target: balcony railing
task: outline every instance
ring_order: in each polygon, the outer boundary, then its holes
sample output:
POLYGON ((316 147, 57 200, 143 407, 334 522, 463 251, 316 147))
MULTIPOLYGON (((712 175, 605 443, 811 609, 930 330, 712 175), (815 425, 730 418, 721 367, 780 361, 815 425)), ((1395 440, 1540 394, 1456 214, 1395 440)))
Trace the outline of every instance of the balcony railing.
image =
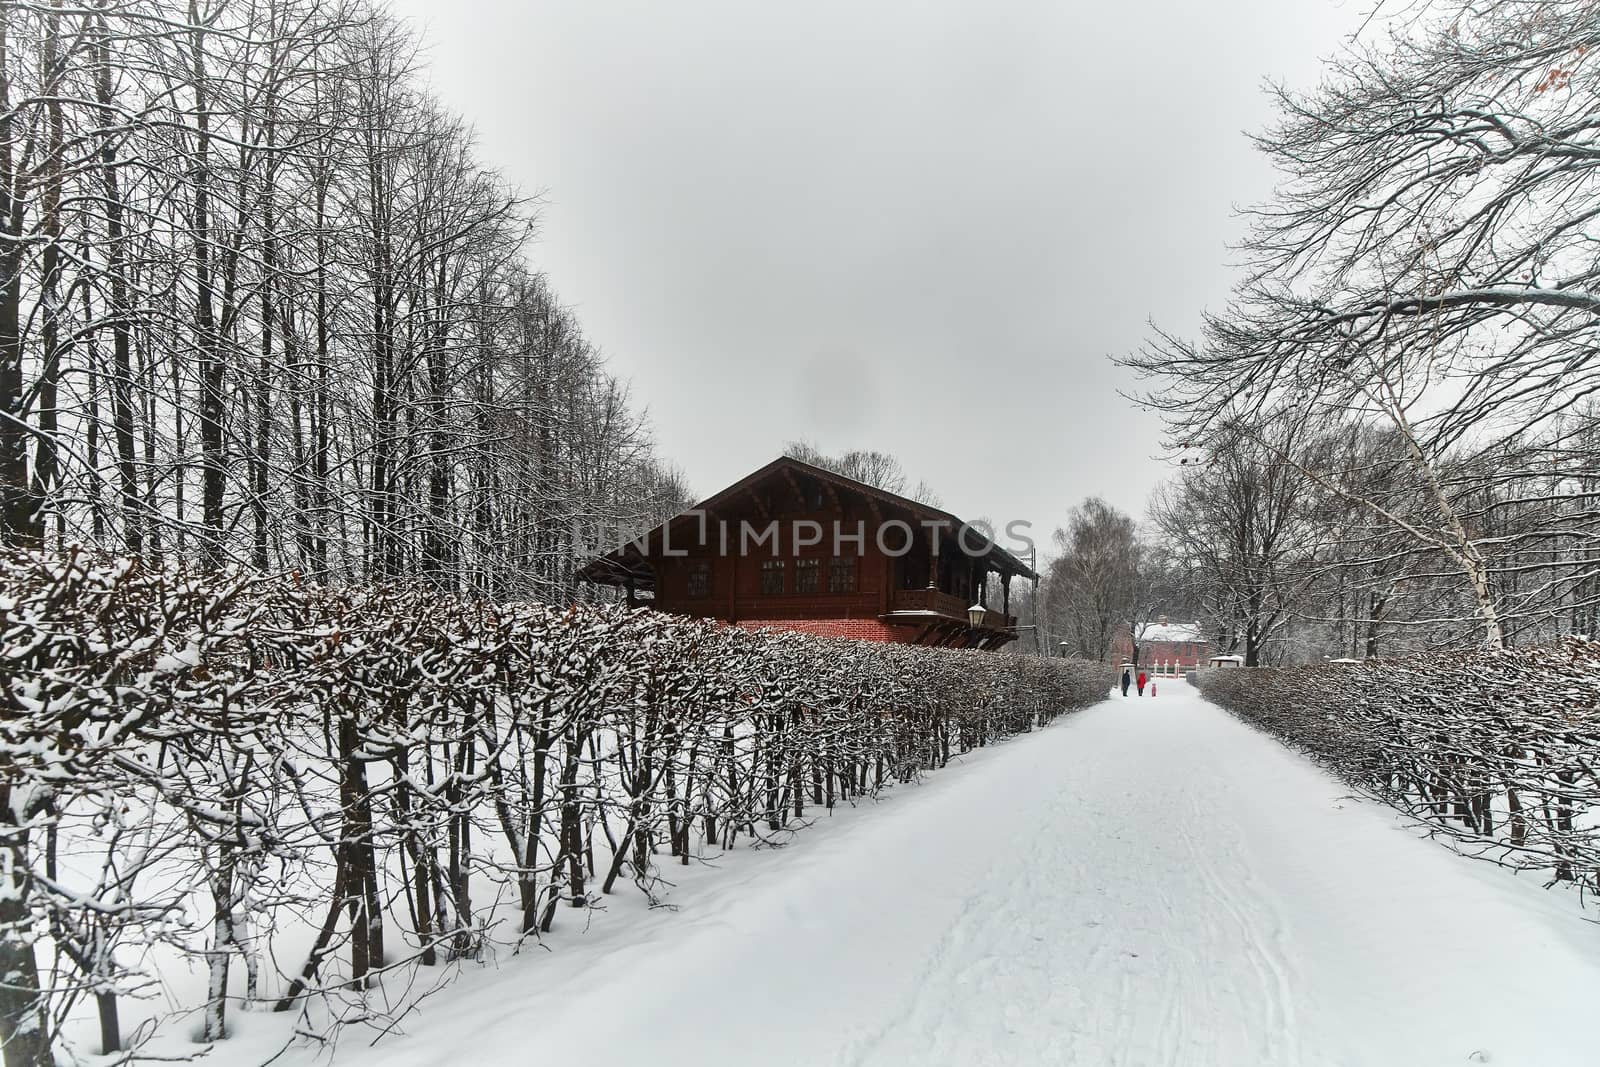
MULTIPOLYGON (((969 622, 968 614, 969 602, 953 594, 941 590, 925 589, 895 590, 891 598, 891 612, 926 611, 947 618, 965 623, 969 622)), ((1015 628, 1017 618, 991 610, 986 610, 982 625, 984 629, 999 630, 1015 628)))

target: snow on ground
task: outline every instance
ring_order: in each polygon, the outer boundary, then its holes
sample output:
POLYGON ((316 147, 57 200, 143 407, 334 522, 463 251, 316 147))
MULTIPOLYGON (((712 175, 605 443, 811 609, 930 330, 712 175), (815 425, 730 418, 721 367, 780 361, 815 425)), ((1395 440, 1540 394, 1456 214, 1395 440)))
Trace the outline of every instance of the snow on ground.
MULTIPOLYGON (((367 1035, 340 1042, 338 1067, 562 1062, 586 1064, 900 1064, 1267 1065, 1594 1064, 1593 1002, 1600 985, 1600 928, 1578 913, 1574 896, 1452 854, 1376 804, 1355 800, 1313 765, 1204 702, 1180 682, 1162 679, 1160 697, 1109 701, 1038 733, 980 753, 871 809, 827 819, 784 849, 723 857, 717 870, 689 870, 671 899, 678 911, 627 912, 621 897, 590 934, 568 933, 550 954, 536 950, 492 969, 471 969, 373 1047, 367 1035)), ((291 1063, 327 1062, 304 1048, 285 1057, 291 1063)), ((230 1060, 227 1042, 211 1058, 230 1060)))

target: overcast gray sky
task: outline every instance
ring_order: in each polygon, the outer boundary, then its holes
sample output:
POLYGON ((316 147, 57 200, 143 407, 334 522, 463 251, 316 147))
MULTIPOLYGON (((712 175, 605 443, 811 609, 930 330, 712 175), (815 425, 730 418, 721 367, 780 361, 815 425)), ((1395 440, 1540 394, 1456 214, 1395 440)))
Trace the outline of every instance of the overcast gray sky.
POLYGON ((1138 346, 1150 320, 1185 332, 1226 299, 1233 277, 1227 245, 1241 233, 1234 208, 1265 196, 1273 175, 1241 135, 1270 119, 1264 78, 1306 87, 1366 10, 1360 0, 1215 0, 1211 2, 814 2, 782 5, 735 0, 399 0, 395 9, 422 22, 430 80, 445 103, 477 126, 482 158, 544 201, 535 258, 648 411, 663 455, 681 465, 702 497, 773 458, 787 440, 807 436, 829 452, 864 446, 894 453, 963 517, 1024 518, 1047 533, 1081 497, 1097 493, 1139 516, 1163 468, 1157 422, 1116 395, 1132 382, 1106 358, 1138 346))

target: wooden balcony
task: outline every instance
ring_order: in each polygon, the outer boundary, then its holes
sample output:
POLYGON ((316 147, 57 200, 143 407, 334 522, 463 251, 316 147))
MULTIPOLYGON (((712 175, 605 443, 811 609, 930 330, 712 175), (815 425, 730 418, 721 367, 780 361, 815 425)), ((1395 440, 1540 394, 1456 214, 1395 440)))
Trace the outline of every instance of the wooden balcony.
MULTIPOLYGON (((896 590, 891 595, 889 618, 910 620, 919 616, 951 621, 969 625, 968 610, 970 603, 962 598, 941 590, 921 588, 908 590, 896 590)), ((999 632, 1012 630, 1016 625, 1016 617, 987 609, 980 629, 999 632)))

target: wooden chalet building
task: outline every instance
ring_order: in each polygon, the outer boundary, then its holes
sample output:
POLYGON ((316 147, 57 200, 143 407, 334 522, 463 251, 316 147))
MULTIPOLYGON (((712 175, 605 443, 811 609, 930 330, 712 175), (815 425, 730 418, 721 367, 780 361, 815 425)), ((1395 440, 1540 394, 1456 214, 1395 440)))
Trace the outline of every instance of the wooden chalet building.
POLYGON ((972 526, 945 511, 785 456, 772 462, 640 538, 587 563, 578 574, 586 581, 625 588, 631 601, 664 611, 756 628, 769 627, 879 641, 993 649, 1015 639, 1017 620, 1009 613, 1011 580, 1037 580, 1033 570, 972 526), (970 610, 978 603, 986 608, 974 627, 970 610))

